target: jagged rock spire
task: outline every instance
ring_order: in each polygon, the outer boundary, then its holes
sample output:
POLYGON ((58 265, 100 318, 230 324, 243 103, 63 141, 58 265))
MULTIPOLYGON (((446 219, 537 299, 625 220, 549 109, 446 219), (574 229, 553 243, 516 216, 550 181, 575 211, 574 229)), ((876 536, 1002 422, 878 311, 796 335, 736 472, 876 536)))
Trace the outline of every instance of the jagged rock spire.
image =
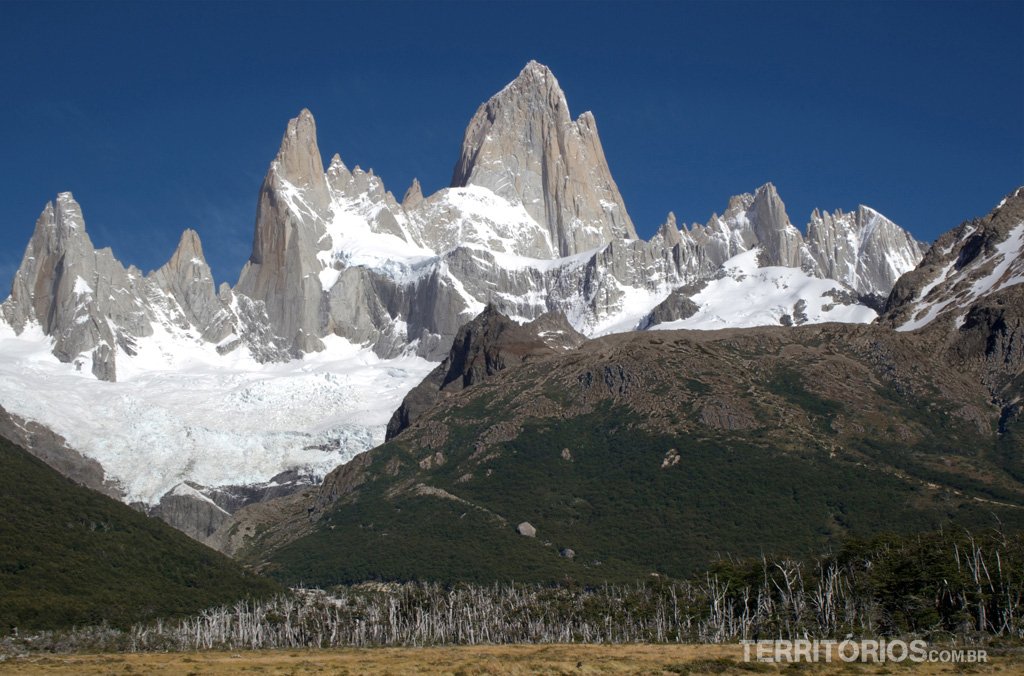
POLYGON ((232 333, 235 329, 231 316, 224 308, 217 295, 212 273, 206 261, 198 232, 187 228, 182 234, 176 249, 167 263, 151 275, 152 280, 166 293, 173 297, 181 314, 179 325, 184 327, 193 326, 199 330, 204 340, 217 343, 232 333))
POLYGON ((109 248, 96 250, 86 231, 82 210, 70 192, 62 192, 54 202, 47 204, 39 218, 12 286, 12 295, 3 305, 4 318, 20 333, 29 322, 37 322, 45 333, 54 338, 53 353, 64 362, 77 361, 82 368, 87 366, 99 379, 114 380, 116 376, 115 357, 117 344, 122 335, 143 336, 152 334, 149 318, 140 310, 143 279, 136 268, 125 269, 115 258, 109 248))
POLYGON ((860 205, 854 213, 848 213, 838 210, 831 213, 814 210, 807 226, 807 249, 820 275, 842 281, 860 293, 884 298, 903 274, 914 269, 924 254, 927 247, 913 238, 909 233, 872 208, 860 205))
POLYGON ((252 299, 263 302, 270 321, 284 340, 290 342, 296 352, 316 351, 323 348, 320 338, 319 304, 322 289, 317 275, 323 267, 316 254, 331 244, 324 227, 330 206, 329 192, 316 137, 315 121, 309 110, 303 109, 287 126, 278 154, 271 164, 260 191, 252 255, 240 275, 236 290, 252 299))
POLYGON ((424 199, 420 183, 415 177, 404 195, 402 202, 402 207, 406 209, 415 209, 424 199))
POLYGON ((307 191, 306 200, 316 204, 324 203, 327 198, 327 191, 323 163, 317 143, 317 134, 315 121, 310 111, 304 108, 297 117, 289 121, 278 152, 272 164, 271 172, 300 190, 307 191))
POLYGON ((663 244, 665 248, 670 248, 682 242, 682 236, 677 224, 675 213, 670 211, 667 216, 666 221, 660 226, 656 236, 660 236, 663 244))
POLYGON ((70 192, 62 192, 55 201, 47 203, 37 220, 21 264, 13 280, 10 299, 5 303, 5 315, 7 320, 18 332, 22 331, 27 322, 38 321, 47 332, 54 318, 50 310, 56 300, 51 290, 59 289, 58 266, 64 267, 75 260, 94 253, 93 245, 85 230, 84 220, 80 207, 70 192))
POLYGON ((761 258, 762 265, 778 265, 788 267, 800 267, 802 263, 802 249, 803 239, 800 232, 791 224, 784 205, 774 185, 769 182, 759 188, 755 193, 747 214, 758 242, 762 249, 761 258))
POLYGON ((521 203, 529 214, 548 231, 555 251, 560 255, 571 255, 617 239, 637 239, 636 232, 607 164, 593 115, 588 111, 572 122, 564 94, 552 72, 545 66, 531 60, 513 81, 480 107, 466 129, 461 153, 453 174, 452 186, 459 187, 474 185, 485 187, 513 203, 521 203))

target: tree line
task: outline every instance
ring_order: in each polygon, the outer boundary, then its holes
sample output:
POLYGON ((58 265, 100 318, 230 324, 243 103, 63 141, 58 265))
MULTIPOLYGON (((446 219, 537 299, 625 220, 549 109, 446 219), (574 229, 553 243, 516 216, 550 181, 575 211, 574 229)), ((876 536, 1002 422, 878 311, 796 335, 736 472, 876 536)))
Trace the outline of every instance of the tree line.
POLYGON ((24 636, 8 635, 0 646, 6 654, 32 649, 59 651, 94 650, 122 651, 303 648, 549 643, 726 642, 793 637, 828 638, 918 635, 933 640, 960 638, 979 640, 994 636, 1024 640, 1024 536, 992 532, 977 536, 967 533, 936 533, 913 537, 881 537, 866 541, 850 540, 836 552, 805 560, 763 557, 752 561, 719 561, 701 577, 683 581, 655 577, 628 585, 580 586, 569 581, 557 586, 511 583, 444 585, 430 582, 372 583, 326 590, 300 589, 263 600, 247 600, 212 608, 185 619, 138 624, 127 630, 99 627, 24 636))

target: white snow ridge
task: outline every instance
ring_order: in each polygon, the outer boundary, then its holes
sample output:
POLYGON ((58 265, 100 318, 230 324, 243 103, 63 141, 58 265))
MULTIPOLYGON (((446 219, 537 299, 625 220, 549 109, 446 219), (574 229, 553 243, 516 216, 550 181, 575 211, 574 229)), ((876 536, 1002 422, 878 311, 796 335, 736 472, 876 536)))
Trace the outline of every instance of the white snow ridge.
POLYGON ((691 299, 700 307, 696 314, 686 319, 657 325, 653 328, 658 330, 681 329, 717 329, 731 327, 750 327, 779 324, 784 315, 793 315, 798 303, 802 300, 807 323, 835 322, 866 323, 873 321, 877 315, 874 310, 862 305, 846 305, 838 303, 829 293, 845 291, 836 281, 813 277, 799 269, 776 266, 757 267, 757 258, 759 251, 755 249, 732 257, 723 267, 727 275, 711 281, 691 299))

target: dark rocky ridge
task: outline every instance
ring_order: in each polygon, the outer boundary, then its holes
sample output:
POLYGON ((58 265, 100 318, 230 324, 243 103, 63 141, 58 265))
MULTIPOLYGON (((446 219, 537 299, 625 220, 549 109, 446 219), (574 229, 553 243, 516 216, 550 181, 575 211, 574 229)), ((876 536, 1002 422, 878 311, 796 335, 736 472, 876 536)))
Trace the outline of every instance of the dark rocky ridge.
MULTIPOLYGON (((898 327, 913 319, 928 305, 949 301, 951 310, 963 310, 966 301, 972 301, 968 290, 976 280, 991 272, 996 262, 994 258, 998 245, 1006 240, 1012 230, 1024 224, 1024 186, 1010 193, 1002 203, 986 216, 965 222, 940 236, 927 251, 917 268, 905 274, 896 282, 883 307, 879 322, 888 326, 898 327), (941 274, 948 268, 949 272, 940 279, 941 274), (926 295, 920 295, 930 285, 926 295)), ((1024 263, 1018 260, 1012 270, 1018 270, 1024 263)), ((951 320, 950 313, 946 310, 939 315, 951 320)))
POLYGON ((522 326, 499 312, 493 305, 488 305, 483 312, 460 329, 445 360, 405 397, 399 409, 395 411, 387 427, 386 439, 390 440, 407 428, 425 411, 435 404, 440 398, 453 395, 508 367, 552 356, 577 347, 587 339, 576 331, 560 313, 550 313, 522 326))
POLYGON ((690 297, 700 291, 701 285, 690 285, 672 291, 667 298, 655 307, 644 320, 639 328, 643 330, 663 323, 687 319, 698 312, 699 307, 690 297))

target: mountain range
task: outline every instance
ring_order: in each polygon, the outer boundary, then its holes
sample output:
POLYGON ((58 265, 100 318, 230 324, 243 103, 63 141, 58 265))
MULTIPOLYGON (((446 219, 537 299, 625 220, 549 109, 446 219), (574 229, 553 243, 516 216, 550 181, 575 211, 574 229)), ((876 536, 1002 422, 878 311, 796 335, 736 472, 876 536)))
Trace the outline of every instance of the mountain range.
POLYGON ((320 584, 379 579, 578 581, 583 583, 696 574, 721 557, 757 557, 770 553, 798 556, 849 538, 887 532, 911 534, 954 526, 975 531, 993 527, 1011 533, 1024 526, 1024 416, 1024 287, 1019 272, 1024 216, 1024 187, 1014 192, 986 217, 965 224, 939 239, 917 270, 902 277, 872 325, 828 324, 705 331, 667 330, 622 333, 588 340, 548 324, 520 325, 491 307, 462 328, 447 359, 408 395, 389 425, 387 442, 333 471, 317 489, 243 509, 210 542, 283 581, 313 580, 320 584))
MULTIPOLYGON (((147 274, 91 244, 81 206, 66 191, 44 206, 0 314, 0 402, 18 429, 30 424, 46 428, 50 461, 79 467, 77 479, 152 511, 197 538, 213 537, 243 506, 292 493, 304 495, 340 464, 398 434, 431 408, 510 363, 531 362, 555 344, 568 354, 637 330, 774 328, 781 345, 818 334, 806 324, 837 322, 919 329, 954 314, 962 326, 989 325, 999 310, 985 300, 1016 283, 1020 239, 1010 214, 1020 199, 1016 193, 994 212, 1000 226, 964 225, 929 248, 872 208, 812 212, 803 231, 794 226, 772 183, 733 197, 704 223, 681 226, 671 212, 651 240, 640 240, 605 158, 593 114, 574 117, 551 70, 531 61, 516 78, 476 110, 466 129, 450 186, 426 197, 415 180, 399 202, 374 172, 346 166, 337 154, 324 166, 312 114, 304 109, 288 126, 259 191, 252 252, 235 285, 215 285, 197 233, 187 229, 166 265, 147 274), (485 311, 531 329, 502 329, 518 346, 497 359, 484 347, 482 371, 448 377, 470 321, 485 311)), ((723 404, 708 419, 756 420, 723 404)), ((1005 379, 999 364, 989 363, 988 381, 1005 379)), ((873 336, 874 326, 849 335, 873 336)))

